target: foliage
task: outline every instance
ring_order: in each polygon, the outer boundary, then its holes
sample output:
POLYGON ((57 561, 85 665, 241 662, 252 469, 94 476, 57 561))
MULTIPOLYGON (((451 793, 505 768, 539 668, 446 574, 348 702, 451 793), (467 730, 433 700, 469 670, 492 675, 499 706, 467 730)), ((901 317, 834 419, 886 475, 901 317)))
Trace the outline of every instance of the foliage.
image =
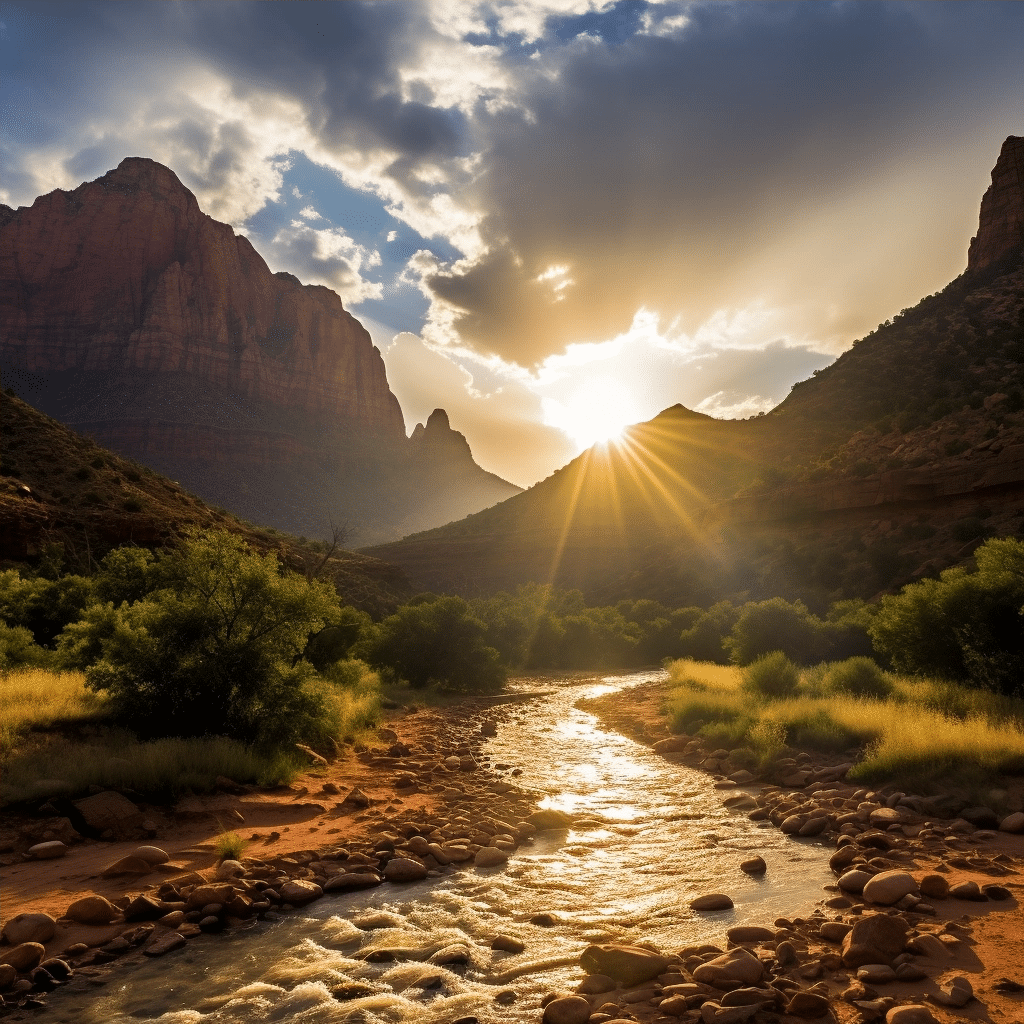
POLYGON ((875 662, 865 657, 855 657, 827 666, 822 682, 827 692, 848 694, 853 696, 883 698, 890 696, 894 690, 893 684, 875 662))
POLYGON ((51 579, 40 576, 24 577, 16 570, 0 571, 0 620, 10 626, 27 628, 31 632, 36 643, 42 645, 50 645, 66 625, 77 620, 92 598, 92 582, 88 578, 72 575, 51 579))
POLYGON ((0 621, 0 674, 14 669, 35 666, 42 666, 49 663, 51 653, 35 644, 31 631, 24 627, 11 627, 0 621))
POLYGON ((799 682, 799 670, 781 651, 773 651, 756 659, 744 668, 742 672, 743 686, 747 691, 760 697, 775 699, 789 696, 795 693, 799 682))
POLYGON ((356 648, 358 655, 371 666, 416 688, 434 684, 443 688, 469 692, 488 692, 500 688, 505 678, 498 651, 486 643, 486 624, 474 615, 468 603, 459 597, 436 597, 419 603, 406 605, 378 625, 356 648))
POLYGON ((248 842, 237 833, 224 831, 218 836, 215 842, 215 851, 219 861, 229 860, 239 860, 248 842))
POLYGON ((1024 631, 1020 613, 1024 602, 1024 542, 1011 538, 987 540, 974 554, 978 569, 973 573, 958 567, 944 571, 938 579, 924 580, 904 587, 900 594, 886 596, 869 630, 876 649, 889 658, 898 671, 965 681, 1006 693, 1019 691, 1024 673, 1024 631))
POLYGON ((71 722, 81 723, 93 721, 102 716, 107 708, 105 698, 88 689, 83 674, 79 672, 57 672, 40 668, 21 669, 0 674, 0 752, 6 758, 29 731, 50 728, 57 724, 71 722))
POLYGON ((729 636, 722 642, 733 663, 744 666, 773 651, 780 651, 797 663, 807 665, 821 660, 825 647, 822 622, 800 601, 791 604, 780 597, 760 602, 749 602, 743 606, 729 636))
POLYGON ((739 616, 739 610, 729 601, 722 601, 712 606, 695 620, 692 625, 681 632, 680 641, 681 652, 684 657, 697 661, 707 661, 723 664, 728 663, 729 657, 723 642, 730 634, 739 616))
POLYGON ((330 696, 310 664, 298 661, 311 635, 338 616, 337 596, 328 584, 281 572, 274 554, 258 555, 228 533, 198 532, 160 560, 161 588, 132 603, 96 605, 61 636, 60 653, 68 664, 91 662, 86 672, 89 686, 110 693, 113 708, 145 736, 226 734, 247 742, 285 744, 301 738, 310 743, 330 729, 330 696))

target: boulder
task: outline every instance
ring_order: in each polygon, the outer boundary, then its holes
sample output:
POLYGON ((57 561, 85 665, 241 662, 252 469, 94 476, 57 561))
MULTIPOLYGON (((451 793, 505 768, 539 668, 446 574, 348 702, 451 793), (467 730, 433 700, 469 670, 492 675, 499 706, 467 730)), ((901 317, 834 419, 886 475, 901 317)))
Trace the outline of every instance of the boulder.
POLYGON ((668 958, 643 947, 621 944, 595 944, 588 947, 581 956, 580 965, 587 974, 599 974, 608 976, 627 987, 637 986, 665 972, 671 962, 668 958))
POLYGON ((728 895, 719 893, 714 893, 701 896, 689 902, 690 909, 697 911, 713 911, 733 908, 734 904, 732 900, 728 895))
MULTIPOLYGON (((741 1024, 752 1019, 755 1014, 759 1012, 761 1004, 757 1004, 737 1006, 724 1006, 712 999, 703 1003, 700 1008, 701 1020, 706 1024, 741 1024)), ((606 1024, 620 1024, 616 1021, 607 1021, 606 1024)))
POLYGON ((167 863, 170 859, 169 855, 163 850, 152 845, 137 847, 130 856, 144 860, 154 866, 160 864, 167 863))
POLYGON ((767 869, 767 865, 763 857, 759 856, 754 857, 743 861, 740 865, 740 869, 744 872, 752 875, 765 873, 767 869))
POLYGON ((591 1014, 591 1007, 588 1000, 580 996, 570 995, 553 999, 545 1006, 542 1020, 544 1024, 587 1024, 591 1014))
POLYGON ((381 876, 374 872, 352 872, 335 875, 328 879, 324 886, 325 891, 333 893, 349 891, 377 886, 382 882, 381 876))
POLYGON ((0 964, 0 991, 5 991, 11 987, 17 979, 17 970, 9 964, 0 964))
POLYGON ((891 906, 907 895, 917 895, 919 891, 917 882, 909 872, 898 870, 889 870, 880 872, 871 877, 863 886, 862 893, 865 900, 876 905, 891 906))
POLYGON ((23 942, 9 949, 0 951, 0 965, 6 964, 12 966, 18 973, 24 973, 38 966, 45 954, 45 949, 42 943, 36 942, 23 942))
POLYGON ((303 879, 292 879, 281 886, 278 891, 282 901, 297 906, 306 904, 320 897, 323 893, 323 889, 319 884, 303 879))
POLYGON ((161 956, 184 946, 188 940, 176 930, 157 934, 142 951, 146 956, 155 957, 161 956))
POLYGON ((937 992, 930 994, 928 998, 940 1005, 947 1006, 951 1008, 958 1009, 963 1007, 974 998, 973 988, 969 980, 962 975, 954 978, 937 992))
POLYGON ((228 881, 235 878, 244 877, 246 868, 238 861, 230 858, 222 861, 217 867, 215 874, 217 880, 224 881, 228 881))
POLYGON ((817 1018, 825 1016, 829 1012, 830 1003, 828 998, 820 994, 808 991, 798 991, 793 994, 785 1008, 787 1014, 805 1018, 817 1018))
POLYGON ((942 874, 930 873, 923 876, 920 883, 920 891, 922 895, 930 899, 934 899, 943 900, 948 898, 950 887, 948 880, 942 874))
POLYGON ((885 1019, 887 1024, 937 1024, 936 1019, 927 1007, 917 1004, 913 1004, 894 1007, 887 1012, 885 1019))
POLYGON ((125 920, 129 922, 155 920, 163 917, 166 913, 166 908, 161 901, 144 894, 140 894, 132 899, 124 912, 125 920))
POLYGON ((727 930, 727 937, 729 941, 738 945, 765 942, 775 940, 775 930, 759 926, 737 926, 727 930))
POLYGON ((223 904, 229 902, 233 896, 235 891, 234 887, 228 883, 207 883, 197 885, 188 896, 186 902, 189 910, 197 910, 211 904, 223 904))
POLYGON ((88 826, 100 833, 109 831, 119 838, 129 838, 133 832, 141 826, 143 819, 143 814, 131 801, 121 794, 113 791, 104 791, 76 801, 75 805, 88 826))
POLYGON ((717 987, 735 987, 731 984, 737 982, 743 985, 755 985, 762 981, 765 969, 761 961, 745 949, 737 948, 707 962, 696 966, 692 972, 694 980, 702 984, 707 984, 717 987), (718 983, 729 983, 724 986, 718 983))
POLYGON ((50 915, 43 913, 21 913, 7 921, 2 930, 2 936, 10 945, 14 946, 27 942, 45 943, 54 937, 56 930, 56 922, 50 915))
POLYGON ((662 754, 681 752, 685 749, 690 741, 689 737, 685 736, 672 736, 656 741, 652 748, 655 753, 662 754))
POLYGON ((538 830, 560 829, 572 827, 572 817, 564 811, 552 808, 547 808, 533 812, 527 820, 538 830))
POLYGON ((389 861, 384 870, 384 879, 393 883, 407 883, 421 880, 427 877, 428 869, 421 861, 403 857, 394 857, 389 861))
POLYGON ((66 855, 68 848, 64 842, 57 840, 52 840, 33 845, 28 850, 28 855, 37 860, 54 859, 60 858, 66 855))
POLYGON ((843 891, 858 894, 862 893, 865 886, 873 877, 870 872, 858 869, 852 869, 840 876, 837 882, 838 887, 843 891))
POLYGON ((474 855, 474 862, 476 866, 485 868, 497 866, 507 862, 509 856, 507 852, 495 847, 487 846, 489 847, 483 847, 474 855))
POLYGON ((907 941, 908 928, 901 919, 885 914, 875 914, 858 919, 842 942, 842 963, 849 968, 855 968, 868 964, 880 963, 892 966, 894 958, 902 952, 907 941))
POLYGON ((1014 812, 1004 818, 999 824, 999 831, 1016 834, 1024 833, 1024 812, 1014 812))
POLYGON ((119 910, 104 897, 96 894, 89 894, 73 902, 66 910, 66 916, 78 924, 97 925, 107 924, 119 916, 119 910))
POLYGON ((990 830, 995 830, 999 828, 1000 820, 997 814, 990 808, 982 806, 966 808, 960 812, 960 818, 967 821, 977 829, 990 830))
POLYGON ((129 855, 118 860, 104 869, 102 873, 102 877, 114 877, 124 875, 141 875, 149 873, 153 869, 153 865, 148 861, 140 857, 129 855))

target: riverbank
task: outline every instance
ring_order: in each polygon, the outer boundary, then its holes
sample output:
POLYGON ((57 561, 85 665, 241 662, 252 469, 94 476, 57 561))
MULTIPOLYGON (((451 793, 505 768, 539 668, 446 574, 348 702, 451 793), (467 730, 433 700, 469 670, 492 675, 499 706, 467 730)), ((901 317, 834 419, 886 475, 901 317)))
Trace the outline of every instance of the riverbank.
POLYGON ((811 918, 766 920, 761 931, 737 931, 718 949, 670 951, 671 961, 647 979, 646 992, 610 984, 604 994, 585 981, 591 1009, 614 1014, 616 1007, 640 1021, 669 1021, 685 1014, 706 1024, 758 1019, 761 1011, 784 1012, 794 1020, 819 1016, 848 1024, 869 1020, 954 1022, 968 1020, 1017 1022, 1024 1018, 1024 976, 1019 952, 1024 929, 1019 900, 1024 899, 1024 837, 990 828, 999 822, 975 809, 962 817, 931 817, 914 810, 915 799, 891 785, 872 790, 843 781, 851 762, 802 754, 781 765, 770 782, 730 770, 726 751, 712 751, 696 737, 671 737, 664 712, 665 682, 652 682, 585 703, 606 727, 628 735, 668 758, 708 772, 724 803, 769 827, 837 845, 830 862, 837 879, 811 918), (728 960, 742 961, 742 948, 752 954, 749 962, 730 968, 728 960), (718 963, 711 972, 700 965, 718 963))
POLYGON ((528 695, 502 698, 468 698, 443 707, 391 709, 372 743, 332 762, 317 761, 292 785, 267 791, 223 781, 217 793, 182 799, 172 807, 148 806, 118 793, 95 793, 95 805, 71 818, 43 810, 44 817, 6 815, 0 834, 4 944, 0 946, 0 986, 5 1014, 38 1010, 58 982, 77 990, 104 984, 112 972, 142 958, 171 952, 201 934, 244 925, 257 917, 269 919, 328 894, 443 875, 463 865, 499 866, 546 821, 543 814, 531 824, 536 798, 515 786, 516 765, 493 763, 483 748, 502 717, 528 695), (217 846, 230 831, 243 845, 238 860, 222 861, 217 846), (81 835, 104 826, 105 841, 81 835))

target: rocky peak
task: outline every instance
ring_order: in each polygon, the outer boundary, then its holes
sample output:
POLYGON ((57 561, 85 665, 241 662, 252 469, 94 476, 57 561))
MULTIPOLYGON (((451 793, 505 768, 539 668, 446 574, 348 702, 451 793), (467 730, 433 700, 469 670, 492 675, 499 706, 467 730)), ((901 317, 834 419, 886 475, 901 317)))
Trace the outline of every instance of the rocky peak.
POLYGON ((971 240, 968 257, 968 272, 977 272, 1016 251, 1024 250, 1024 137, 1010 136, 1004 142, 991 176, 991 184, 984 194, 981 205, 978 234, 971 240))
POLYGON ((472 459, 471 449, 463 433, 451 429, 447 413, 442 409, 435 409, 428 418, 425 425, 417 424, 410 439, 413 449, 422 454, 435 457, 472 459))

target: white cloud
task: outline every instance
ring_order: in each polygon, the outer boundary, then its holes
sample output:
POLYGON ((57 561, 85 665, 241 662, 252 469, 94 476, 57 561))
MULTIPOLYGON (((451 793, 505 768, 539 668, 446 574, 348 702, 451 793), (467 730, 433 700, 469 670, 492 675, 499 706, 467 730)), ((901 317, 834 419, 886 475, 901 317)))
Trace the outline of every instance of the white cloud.
POLYGON ((299 212, 299 216, 307 220, 320 220, 324 219, 319 212, 315 210, 312 206, 307 206, 299 212))

